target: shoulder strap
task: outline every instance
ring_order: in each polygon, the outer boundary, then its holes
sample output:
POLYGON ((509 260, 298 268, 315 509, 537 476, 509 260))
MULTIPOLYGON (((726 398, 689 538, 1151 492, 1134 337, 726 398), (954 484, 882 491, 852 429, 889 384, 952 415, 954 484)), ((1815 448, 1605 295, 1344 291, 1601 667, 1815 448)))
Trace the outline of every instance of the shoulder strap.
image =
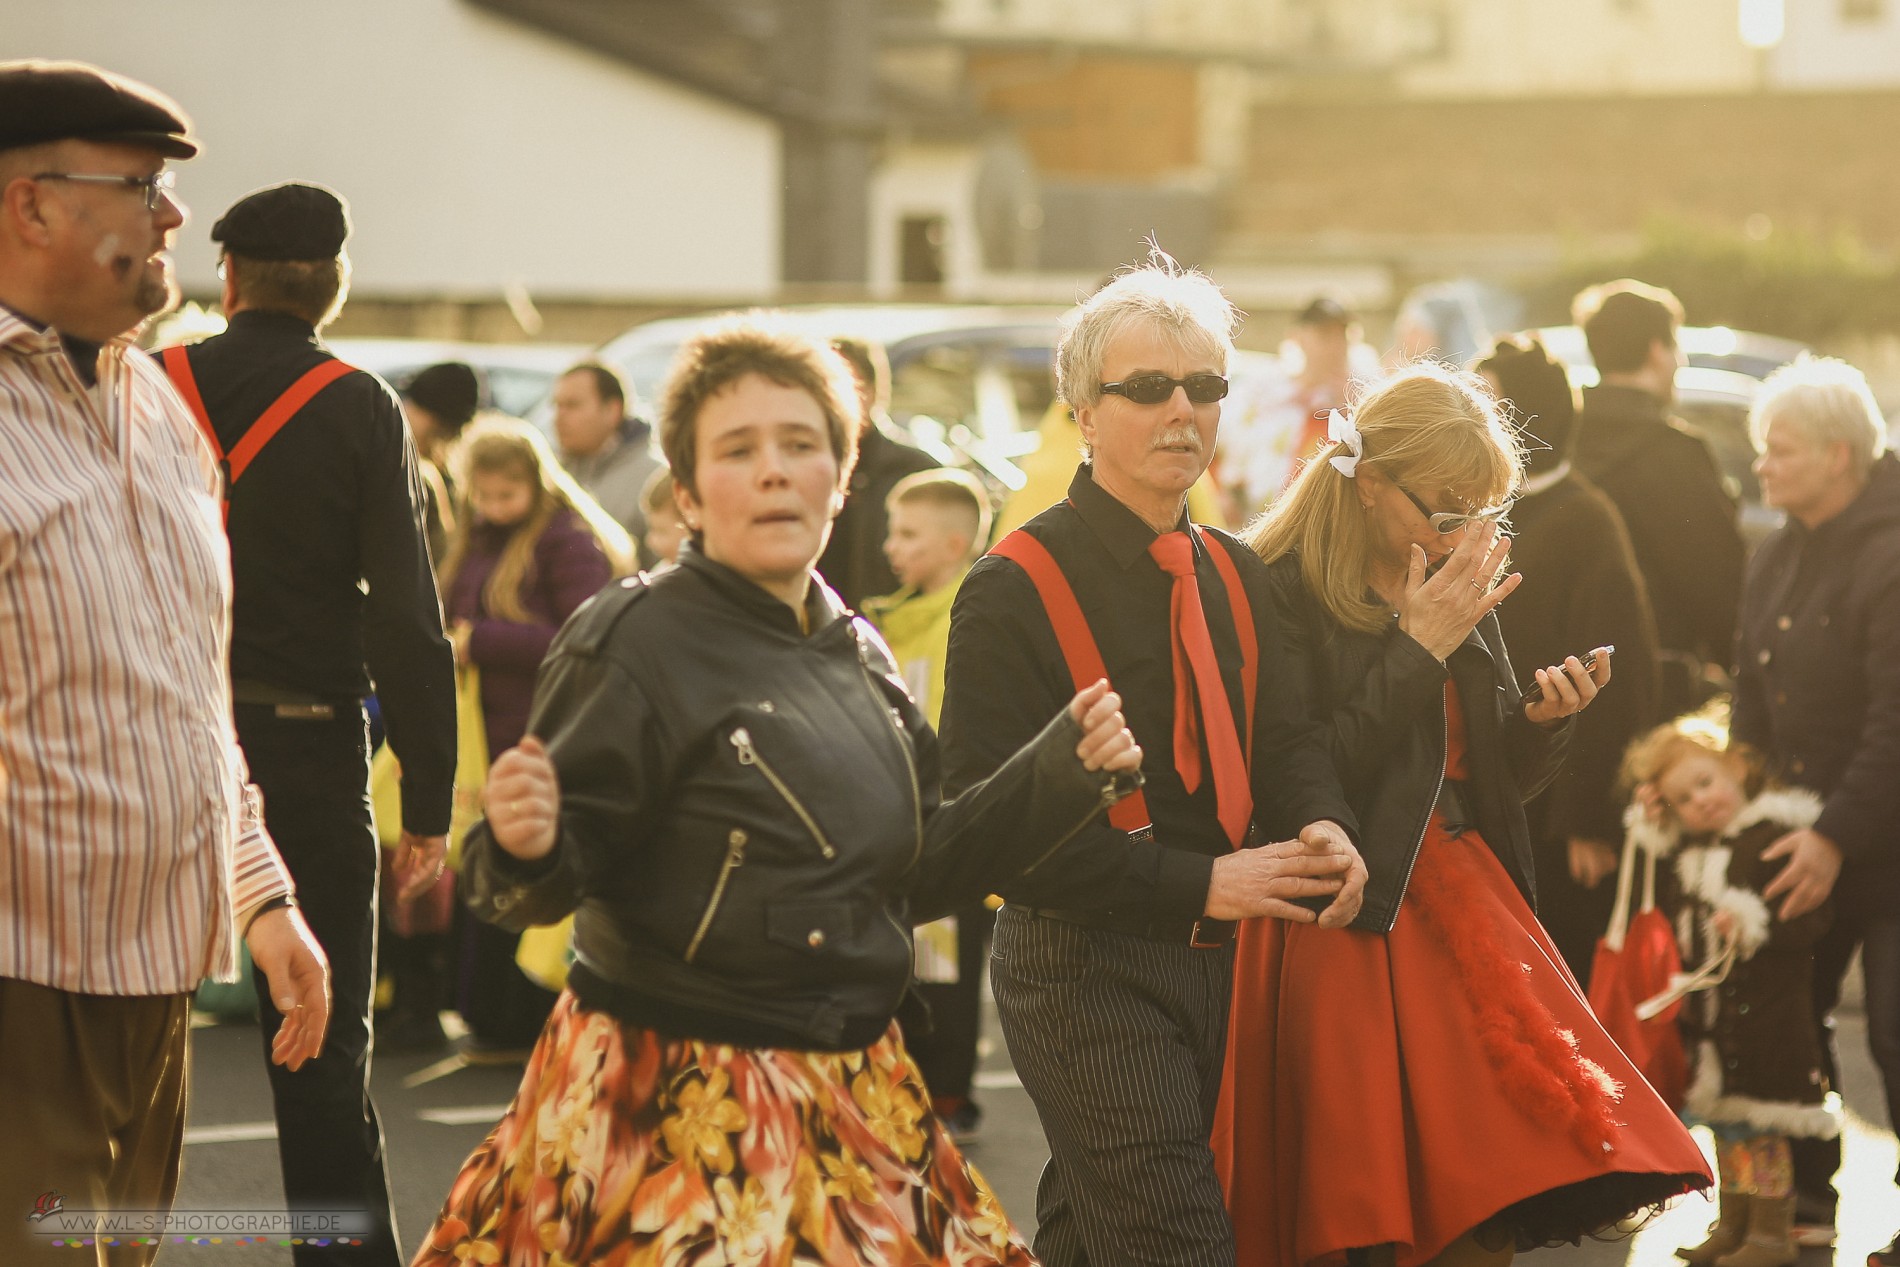
MULTIPOLYGON (((1107 675, 1102 656, 1070 584, 1047 548, 1037 538, 1020 528, 1008 534, 988 552, 1019 564, 1034 584, 1053 629, 1077 691, 1107 675)), ((1151 824, 1143 794, 1137 791, 1109 808, 1109 821, 1120 830, 1133 832, 1151 824)))
POLYGON ((190 365, 187 348, 181 345, 164 349, 159 354, 161 366, 190 410, 220 461, 224 459, 224 452, 206 411, 190 365))
POLYGON ((1223 542, 1202 532, 1198 526, 1191 525, 1195 536, 1208 551, 1225 586, 1242 657, 1242 681, 1245 716, 1244 743, 1249 771, 1252 758, 1251 745, 1253 736, 1259 672, 1257 633, 1250 606, 1237 569, 1223 542))
POLYGON ((316 366, 300 377, 259 416, 228 454, 229 473, 227 489, 236 482, 262 449, 317 393, 337 379, 354 372, 356 368, 333 358, 316 366))

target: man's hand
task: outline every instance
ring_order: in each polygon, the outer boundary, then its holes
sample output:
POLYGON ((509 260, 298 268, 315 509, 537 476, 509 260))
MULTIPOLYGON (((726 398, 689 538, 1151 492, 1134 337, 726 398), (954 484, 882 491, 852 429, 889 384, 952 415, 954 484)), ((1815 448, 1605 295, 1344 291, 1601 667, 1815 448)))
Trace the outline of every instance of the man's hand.
POLYGON ((1583 838, 1569 838, 1567 843, 1568 867, 1572 880, 1583 888, 1594 889, 1607 877, 1614 874, 1620 865, 1620 858, 1617 851, 1604 842, 1583 838))
POLYGON ((442 875, 446 859, 447 835, 423 836, 404 831, 392 867, 398 887, 397 896, 399 901, 409 901, 428 891, 442 875))
POLYGON ((265 912, 254 919, 244 938, 255 966, 265 974, 273 1002, 284 1018, 272 1042, 271 1059, 294 1072, 320 1053, 330 1013, 330 971, 326 956, 297 909, 288 907, 265 912))
MULTIPOLYGON (((1358 856, 1348 843, 1346 853, 1339 853, 1331 843, 1315 846, 1300 839, 1234 851, 1215 860, 1204 915, 1229 921, 1267 915, 1307 924, 1320 919, 1313 911, 1293 903, 1292 899, 1321 896, 1335 898, 1326 915, 1335 916, 1358 856)), ((1363 864, 1359 864, 1358 888, 1364 889, 1363 864)), ((1360 894, 1351 896, 1351 908, 1356 915, 1360 894)))
POLYGON ((1785 922, 1795 919, 1815 909, 1830 896, 1842 867, 1842 851, 1831 839, 1811 829, 1801 829, 1781 837, 1761 853, 1763 860, 1790 859, 1763 891, 1763 898, 1770 901, 1784 893, 1788 895, 1778 911, 1779 918, 1785 922))
POLYGON ((497 844, 514 857, 528 862, 547 856, 558 839, 560 796, 555 769, 542 742, 530 734, 516 747, 505 752, 493 763, 482 795, 489 828, 497 844))

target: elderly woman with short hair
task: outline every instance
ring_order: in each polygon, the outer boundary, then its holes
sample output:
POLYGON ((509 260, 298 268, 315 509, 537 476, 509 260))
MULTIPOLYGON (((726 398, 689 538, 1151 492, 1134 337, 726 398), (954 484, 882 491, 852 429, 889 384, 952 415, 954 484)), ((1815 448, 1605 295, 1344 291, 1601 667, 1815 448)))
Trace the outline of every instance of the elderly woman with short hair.
POLYGON ((487 818, 467 839, 470 904, 485 918, 515 929, 575 914, 572 978, 536 1048, 514 1103, 464 1167, 416 1263, 786 1263, 1029 1264, 1028 1251, 938 1120, 892 1019, 911 975, 910 927, 974 900, 1047 854, 1130 787, 1141 756, 1103 682, 1082 691, 992 778, 950 802, 939 797, 937 744, 880 640, 812 572, 851 471, 859 419, 846 366, 829 348, 755 322, 739 322, 692 340, 681 352, 664 395, 660 433, 690 538, 674 568, 607 589, 567 623, 542 672, 527 740, 497 760, 485 793, 487 818))
MULTIPOLYGON (((1786 867, 1764 892, 1783 921, 1796 918, 1833 896, 1835 923, 1815 949, 1815 1003, 1830 1081, 1839 1086, 1829 1018, 1856 948, 1863 960, 1869 1042, 1886 1091, 1890 1120, 1900 1125, 1900 840, 1893 825, 1900 820, 1900 464, 1887 449, 1884 422, 1862 374, 1839 360, 1805 358, 1776 372, 1764 384, 1749 418, 1764 502, 1787 513, 1787 523, 1761 545, 1750 564, 1742 601, 1732 737, 1767 754, 1775 777, 1821 795, 1825 807, 1813 827, 1786 835, 1763 853, 1764 859, 1787 859, 1786 867)), ((1841 1162, 1838 1139, 1796 1144, 1797 1239, 1816 1244, 1831 1241, 1835 1196, 1828 1181, 1841 1162)), ((1900 1249, 1891 1244, 1868 1261, 1888 1267, 1900 1262, 1900 1249)))

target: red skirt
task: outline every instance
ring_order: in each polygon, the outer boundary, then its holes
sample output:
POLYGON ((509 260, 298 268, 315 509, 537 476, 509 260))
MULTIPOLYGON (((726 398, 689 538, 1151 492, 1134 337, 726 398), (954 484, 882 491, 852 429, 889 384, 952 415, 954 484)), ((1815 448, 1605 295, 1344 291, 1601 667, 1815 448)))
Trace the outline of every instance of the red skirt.
POLYGON ((1399 1267, 1425 1262, 1469 1230, 1492 1249, 1573 1242, 1713 1181, 1697 1144, 1597 1023, 1573 977, 1498 860, 1475 832, 1448 836, 1435 816, 1393 931, 1387 935, 1251 920, 1240 929, 1226 1073, 1213 1141, 1243 1264, 1340 1264, 1348 1248, 1395 1243, 1399 1267))

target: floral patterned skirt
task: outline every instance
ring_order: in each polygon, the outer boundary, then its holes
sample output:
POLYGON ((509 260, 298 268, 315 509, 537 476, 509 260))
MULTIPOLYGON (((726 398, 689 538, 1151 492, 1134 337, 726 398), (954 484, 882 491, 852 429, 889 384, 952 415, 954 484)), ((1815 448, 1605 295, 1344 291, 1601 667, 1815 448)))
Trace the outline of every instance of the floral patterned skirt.
POLYGON ((872 1047, 848 1053, 781 1051, 669 1039, 583 1007, 565 992, 535 1049, 515 1100, 459 1174, 413 1266, 579 1267, 650 1264, 684 1267, 811 1264, 982 1265, 1033 1267, 1034 1260, 981 1176, 965 1162, 930 1109, 930 1097, 894 1026, 872 1047))

